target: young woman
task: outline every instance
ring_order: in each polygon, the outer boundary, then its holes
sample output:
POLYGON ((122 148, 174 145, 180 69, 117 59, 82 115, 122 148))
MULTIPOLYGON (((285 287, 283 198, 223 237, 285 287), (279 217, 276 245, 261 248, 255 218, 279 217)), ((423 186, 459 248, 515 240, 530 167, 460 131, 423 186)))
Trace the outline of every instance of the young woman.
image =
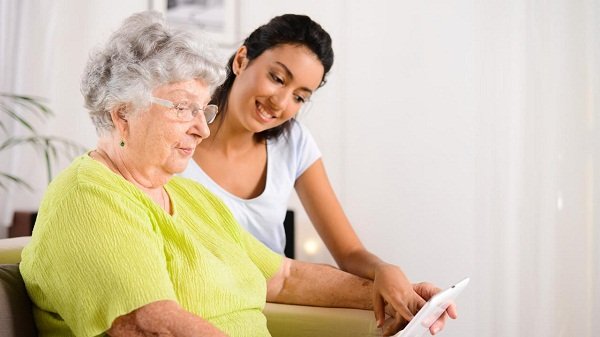
POLYGON ((289 198, 294 188, 317 231, 341 269, 374 281, 374 294, 375 313, 379 324, 384 323, 384 305, 389 304, 398 312, 398 318, 409 320, 424 303, 399 267, 386 263, 365 249, 343 211, 330 184, 318 149, 311 135, 294 117, 317 89, 325 84, 327 74, 332 66, 334 57, 329 34, 307 16, 288 14, 276 17, 250 34, 228 63, 228 74, 224 83, 215 93, 213 100, 219 107, 220 114, 211 126, 211 136, 197 147, 193 158, 183 175, 201 182, 226 203, 242 226, 275 252, 283 253, 285 241, 283 223, 289 198))

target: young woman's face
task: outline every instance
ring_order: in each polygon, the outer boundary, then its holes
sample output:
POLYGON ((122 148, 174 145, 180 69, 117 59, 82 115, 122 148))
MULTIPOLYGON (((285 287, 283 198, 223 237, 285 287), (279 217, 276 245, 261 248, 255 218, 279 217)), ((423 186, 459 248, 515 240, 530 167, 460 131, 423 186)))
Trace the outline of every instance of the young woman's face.
POLYGON ((284 44, 265 51, 260 56, 249 62, 245 56, 246 52, 245 47, 240 48, 234 60, 233 69, 237 75, 231 90, 228 103, 227 118, 233 119, 247 130, 257 133, 280 125, 294 117, 299 110, 310 98, 313 93, 320 85, 324 72, 324 67, 314 53, 304 46, 284 44))

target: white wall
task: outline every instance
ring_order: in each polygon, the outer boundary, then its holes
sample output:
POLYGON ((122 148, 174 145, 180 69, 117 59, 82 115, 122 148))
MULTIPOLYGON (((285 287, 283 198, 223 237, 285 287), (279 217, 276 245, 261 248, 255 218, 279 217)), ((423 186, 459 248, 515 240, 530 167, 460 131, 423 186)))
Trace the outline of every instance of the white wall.
MULTIPOLYGON (((600 324, 592 318, 600 315, 600 224, 597 213, 600 200, 600 134, 598 130, 600 93, 600 4, 593 0, 426 1, 317 1, 240 0, 240 29, 243 36, 275 15, 290 12, 309 14, 332 34, 337 58, 327 85, 316 93, 312 109, 300 119, 309 126, 321 148, 330 177, 341 201, 366 246, 389 261, 401 265, 413 281, 429 280, 444 286, 470 275, 473 281, 460 301, 460 320, 449 325, 443 336, 595 336, 600 324)), ((72 137, 91 147, 96 137, 82 107, 78 81, 90 47, 104 40, 125 16, 146 6, 146 1, 52 1, 56 17, 50 27, 54 32, 50 75, 44 78, 53 85, 43 91, 59 115, 47 130, 72 137)), ((317 237, 295 198, 290 204, 298 210, 299 244, 317 237)), ((301 259, 333 262, 323 246, 314 256, 299 249, 301 259)), ((22 194, 16 199, 25 207, 36 208, 41 192, 33 196, 22 194)), ((42 68, 23 78, 34 83, 42 68)))

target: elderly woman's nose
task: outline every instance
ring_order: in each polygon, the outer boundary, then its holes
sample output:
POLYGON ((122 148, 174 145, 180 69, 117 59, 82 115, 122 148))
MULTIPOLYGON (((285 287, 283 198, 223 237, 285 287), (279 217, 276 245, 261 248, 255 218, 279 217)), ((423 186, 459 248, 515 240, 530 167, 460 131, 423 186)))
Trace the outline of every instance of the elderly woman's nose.
POLYGON ((193 121, 192 132, 196 135, 203 139, 209 137, 210 135, 210 130, 206 121, 204 114, 200 113, 193 121))

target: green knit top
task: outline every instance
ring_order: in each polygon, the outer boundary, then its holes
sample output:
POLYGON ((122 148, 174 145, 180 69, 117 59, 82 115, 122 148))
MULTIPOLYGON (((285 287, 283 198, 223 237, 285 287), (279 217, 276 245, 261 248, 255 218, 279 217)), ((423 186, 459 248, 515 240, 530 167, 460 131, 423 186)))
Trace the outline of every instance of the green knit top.
POLYGON ((171 199, 173 215, 168 214, 139 189, 100 163, 85 155, 78 158, 50 184, 42 202, 30 244, 23 250, 20 268, 29 294, 34 304, 34 315, 41 337, 56 336, 100 336, 110 328, 115 319, 147 304, 161 300, 174 300, 187 310, 200 316, 231 336, 270 336, 262 312, 266 297, 266 282, 280 267, 283 258, 267 248, 239 226, 224 204, 201 185, 181 177, 173 177, 165 187, 171 199))

